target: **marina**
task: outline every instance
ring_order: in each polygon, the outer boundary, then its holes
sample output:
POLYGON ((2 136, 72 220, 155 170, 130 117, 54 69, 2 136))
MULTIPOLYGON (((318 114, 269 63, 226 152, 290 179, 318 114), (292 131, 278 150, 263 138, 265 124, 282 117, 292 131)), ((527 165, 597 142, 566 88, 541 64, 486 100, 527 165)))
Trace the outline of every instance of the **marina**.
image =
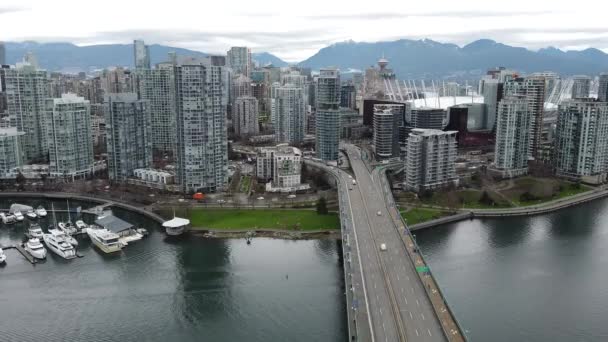
POLYGON ((0 244, 3 249, 16 249, 30 264, 35 264, 39 261, 46 258, 47 250, 65 259, 73 259, 84 255, 78 251, 79 237, 93 238, 92 243, 105 253, 113 253, 118 252, 129 244, 139 240, 148 235, 148 230, 142 227, 137 227, 113 215, 109 205, 102 205, 86 204, 91 210, 82 210, 81 204, 75 208, 71 208, 68 199, 64 209, 55 209, 56 202, 50 201, 51 209, 47 212, 46 208, 39 204, 36 209, 28 205, 12 203, 9 209, 0 209, 0 217, 2 221, 0 229, 7 228, 17 225, 25 226, 22 242, 4 245, 0 244), (26 212, 26 215, 19 216, 21 212, 26 212), (47 218, 48 212, 52 215, 47 218))
MULTIPOLYGON (((315 341, 345 341, 347 337, 343 283, 338 241, 333 240, 312 240, 292 241, 258 238, 249 246, 244 239, 176 239, 167 236, 163 227, 155 221, 139 214, 113 207, 113 214, 136 227, 145 227, 149 233, 145 239, 129 245, 116 253, 103 253, 90 239, 78 237, 79 251, 85 258, 66 260, 49 251, 45 260, 39 260, 34 267, 14 249, 5 250, 8 258, 6 266, 0 266, 0 291, 12 294, 3 298, 3 307, 12 309, 0 311, 0 340, 21 341, 118 341, 200 341, 202 337, 210 341, 236 341, 245 340, 253 342, 289 340, 294 342, 315 341), (31 329, 31 321, 36 321, 36 329, 31 329)), ((0 227, 0 245, 12 245, 21 242, 28 225, 24 222, 0 227)), ((65 209, 65 202, 55 202, 57 221, 67 221, 67 214, 56 209, 65 209)), ((37 221, 44 229, 52 218, 50 211, 48 217, 37 221)), ((95 216, 83 214, 85 224, 94 224, 95 216)))

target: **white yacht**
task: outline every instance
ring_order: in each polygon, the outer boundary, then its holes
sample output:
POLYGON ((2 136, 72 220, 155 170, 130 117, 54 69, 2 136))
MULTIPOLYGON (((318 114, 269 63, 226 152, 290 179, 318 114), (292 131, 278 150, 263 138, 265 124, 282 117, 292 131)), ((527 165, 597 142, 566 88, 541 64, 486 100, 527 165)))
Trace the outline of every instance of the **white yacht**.
POLYGON ((76 228, 81 231, 85 231, 83 230, 89 227, 83 220, 82 220, 77 220, 75 223, 76 228))
POLYGON ((26 216, 30 219, 36 219, 38 217, 34 210, 32 209, 31 209, 26 212, 26 216))
POLYGON ((0 264, 2 264, 6 262, 6 256, 1 248, 0 249, 0 264))
POLYGON ((47 213, 45 209, 41 206, 39 206, 36 210, 35 212, 37 216, 42 217, 48 216, 47 215, 47 213))
POLYGON ((38 238, 30 238, 24 245, 24 249, 35 258, 38 259, 45 259, 47 251, 38 238))
POLYGON ((66 234, 65 238, 67 242, 69 242, 72 246, 77 247, 78 245, 78 241, 72 235, 68 234, 66 234))
POLYGON ((12 224, 16 222, 16 218, 14 215, 10 214, 0 213, 0 217, 3 223, 6 224, 12 224))
POLYGON ((48 234, 43 234, 43 239, 48 248, 53 252, 62 257, 66 259, 71 259, 76 257, 76 251, 74 247, 66 240, 66 234, 58 229, 50 229, 48 234))
POLYGON ((73 223, 69 221, 67 222, 59 222, 57 225, 59 229, 68 235, 71 235, 77 233, 77 228, 72 224, 73 223))
POLYGON ((187 229, 190 222, 188 219, 180 218, 178 217, 174 217, 174 218, 170 220, 163 223, 163 228, 164 226, 165 230, 168 235, 175 236, 183 234, 187 229))
POLYGON ((23 221, 25 217, 24 216, 21 212, 22 211, 17 210, 15 211, 14 211, 13 215, 14 215, 16 220, 19 221, 23 221))
POLYGON ((26 235, 31 238, 35 238, 39 239, 43 238, 43 232, 39 224, 35 223, 31 223, 28 229, 28 233, 26 235))
POLYGON ((107 229, 103 228, 97 228, 90 227, 85 229, 92 242, 102 251, 106 253, 112 253, 120 251, 122 249, 122 245, 119 241, 120 236, 117 234, 112 232, 107 229))

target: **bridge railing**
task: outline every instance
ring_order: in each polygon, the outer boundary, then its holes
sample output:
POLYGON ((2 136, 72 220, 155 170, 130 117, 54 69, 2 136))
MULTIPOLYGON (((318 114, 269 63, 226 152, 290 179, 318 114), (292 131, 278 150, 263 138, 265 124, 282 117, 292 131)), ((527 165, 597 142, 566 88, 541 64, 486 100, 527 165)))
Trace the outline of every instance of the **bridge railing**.
POLYGON ((353 282, 353 275, 358 272, 354 265, 360 261, 354 250, 357 246, 352 247, 355 241, 351 241, 350 234, 354 229, 350 224, 350 217, 346 210, 348 206, 345 196, 343 196, 341 189, 347 188, 348 184, 344 187, 343 181, 337 172, 324 165, 311 161, 305 160, 305 163, 322 169, 329 174, 335 179, 338 192, 339 211, 342 237, 342 249, 343 265, 345 285, 345 293, 347 304, 347 313, 349 341, 358 341, 360 336, 365 336, 360 333, 360 326, 357 315, 359 305, 365 301, 363 294, 358 294, 353 282))
MULTIPOLYGON (((414 236, 408 228, 407 223, 400 214, 396 205, 385 174, 387 168, 381 168, 379 173, 382 191, 384 193, 387 200, 387 209, 395 220, 402 223, 404 228, 404 232, 413 242, 416 253, 420 258, 424 266, 428 268, 428 272, 426 272, 436 286, 434 286, 440 297, 444 308, 445 307, 454 323, 459 331, 458 334, 464 341, 467 341, 465 331, 457 319, 448 302, 446 297, 442 291, 427 262, 426 262, 414 236)), ((452 339, 455 337, 452 332, 447 330, 447 327, 442 324, 439 308, 435 307, 432 300, 433 296, 435 295, 429 287, 430 286, 425 286, 423 279, 419 272, 417 272, 423 284, 423 286, 433 306, 435 315, 440 323, 446 338, 450 341, 459 339, 452 339)), ((412 258, 408 258, 415 269, 417 267, 415 260, 412 258)), ((407 242, 402 236, 402 241, 409 253, 407 242)))

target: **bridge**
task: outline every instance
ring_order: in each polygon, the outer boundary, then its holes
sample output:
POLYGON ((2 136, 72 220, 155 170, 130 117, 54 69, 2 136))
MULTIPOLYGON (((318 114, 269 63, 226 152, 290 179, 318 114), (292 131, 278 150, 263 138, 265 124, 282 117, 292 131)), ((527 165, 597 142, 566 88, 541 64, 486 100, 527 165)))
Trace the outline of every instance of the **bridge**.
POLYGON ((350 341, 467 341, 422 257, 418 251, 416 243, 396 209, 382 167, 370 170, 363 160, 361 150, 353 145, 344 145, 343 151, 347 154, 357 184, 353 185, 351 175, 340 169, 306 159, 308 164, 321 168, 335 177, 339 194, 340 214, 342 225, 344 266, 350 337, 350 341), (386 250, 381 250, 380 244, 386 244, 386 250))

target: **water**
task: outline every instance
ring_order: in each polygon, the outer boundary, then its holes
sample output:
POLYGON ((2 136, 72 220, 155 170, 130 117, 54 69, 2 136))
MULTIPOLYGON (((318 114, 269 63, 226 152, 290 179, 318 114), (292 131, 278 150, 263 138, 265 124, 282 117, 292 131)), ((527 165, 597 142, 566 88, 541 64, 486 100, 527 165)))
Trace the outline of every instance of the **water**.
POLYGON ((495 219, 465 221, 416 232, 417 239, 441 287, 457 317, 466 330, 471 341, 608 341, 608 223, 608 200, 602 200, 547 215, 521 218, 495 219))
MULTIPOLYGON (((257 238, 248 246, 243 239, 223 240, 210 240, 199 238, 168 239, 156 224, 138 215, 118 210, 116 214, 130 222, 147 227, 151 233, 146 239, 130 245, 118 255, 110 256, 101 253, 85 239, 81 239, 79 250, 85 257, 66 261, 50 252, 45 262, 32 266, 15 250, 6 250, 8 264, 0 269, 0 341, 342 341, 347 339, 343 276, 339 254, 339 242, 332 240, 291 241, 257 238)), ((23 225, 8 228, 0 225, 0 244, 10 244, 20 241, 23 235, 23 225)))

